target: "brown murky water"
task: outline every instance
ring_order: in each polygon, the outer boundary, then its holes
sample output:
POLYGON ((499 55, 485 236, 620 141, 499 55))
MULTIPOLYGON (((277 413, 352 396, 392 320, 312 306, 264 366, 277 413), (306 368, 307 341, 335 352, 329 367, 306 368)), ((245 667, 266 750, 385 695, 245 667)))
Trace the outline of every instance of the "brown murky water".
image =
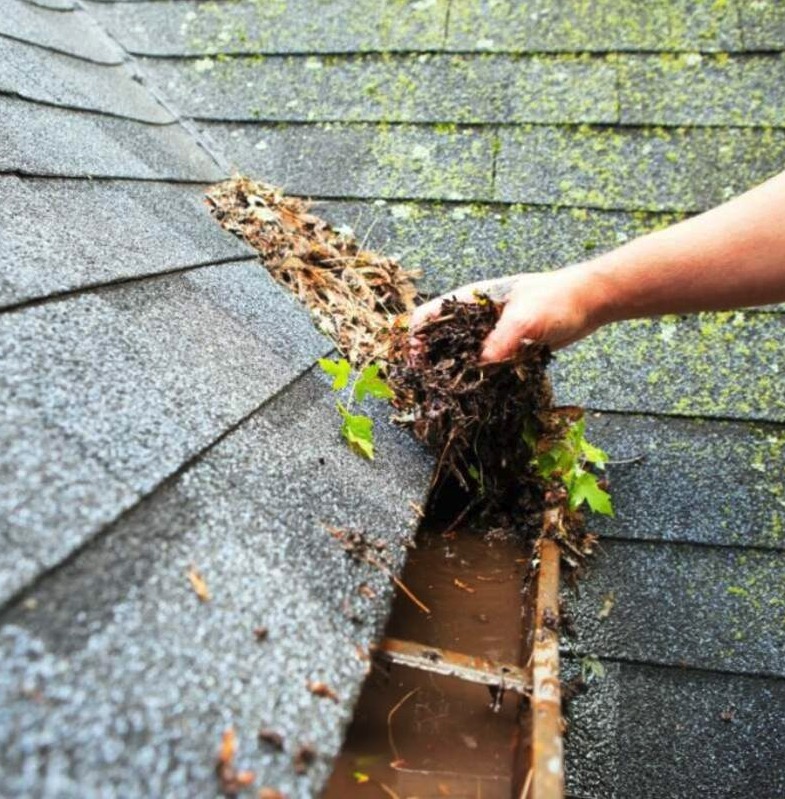
MULTIPOLYGON (((385 796, 400 799, 443 797, 482 799, 509 799, 521 768, 520 755, 525 719, 517 696, 508 693, 497 713, 492 708, 489 688, 404 667, 378 663, 367 680, 343 749, 323 797, 329 799, 385 796)), ((428 617, 403 595, 397 596, 386 635, 514 664, 525 662, 523 581, 529 565, 526 551, 514 540, 485 540, 478 534, 466 532, 445 538, 437 533, 421 534, 403 574, 403 582, 433 611, 428 617)))

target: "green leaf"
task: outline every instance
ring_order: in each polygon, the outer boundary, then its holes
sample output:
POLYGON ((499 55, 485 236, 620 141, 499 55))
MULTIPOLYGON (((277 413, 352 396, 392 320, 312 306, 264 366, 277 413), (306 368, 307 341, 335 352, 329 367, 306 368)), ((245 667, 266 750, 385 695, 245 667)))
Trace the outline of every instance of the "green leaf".
POLYGON ((603 665, 595 655, 590 654, 581 658, 581 675, 586 683, 595 678, 603 679, 606 673, 603 665))
POLYGON ((536 452, 537 442, 537 426, 534 417, 530 416, 525 421, 522 432, 522 438, 532 452, 536 452))
POLYGON ((608 455, 604 451, 588 442, 585 438, 581 438, 579 445, 581 453, 587 462, 595 464, 599 467, 603 468, 608 459, 608 455))
POLYGON ((394 393, 384 381, 378 375, 380 368, 378 364, 370 364, 363 369, 354 387, 353 393, 356 400, 361 402, 368 395, 381 399, 390 399, 394 397, 394 393))
POLYGON ((324 372, 333 378, 332 389, 337 391, 343 389, 347 386, 351 372, 351 367, 347 360, 343 358, 337 361, 322 358, 318 360, 319 365, 324 372))
POLYGON ((351 448, 368 459, 374 459, 373 432, 373 420, 365 415, 353 415, 339 402, 337 406, 343 420, 341 430, 342 434, 349 444, 351 448))
POLYGON ((577 509, 583 502, 587 502, 592 511, 607 515, 614 516, 610 495, 598 486, 598 478, 589 471, 576 470, 576 474, 568 486, 570 507, 573 510, 577 509))

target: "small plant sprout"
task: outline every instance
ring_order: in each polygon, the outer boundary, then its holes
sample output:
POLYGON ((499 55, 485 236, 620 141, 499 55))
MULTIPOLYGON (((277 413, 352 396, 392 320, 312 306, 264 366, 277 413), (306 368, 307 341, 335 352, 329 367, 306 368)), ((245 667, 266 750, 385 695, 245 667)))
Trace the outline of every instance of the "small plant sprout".
POLYGON ((604 666, 598 658, 593 654, 588 654, 581 658, 581 676, 584 682, 588 683, 596 679, 604 679, 606 672, 604 666))
MULTIPOLYGON (((392 390, 379 375, 380 366, 373 363, 364 367, 357 375, 351 387, 348 403, 336 402, 336 407, 342 419, 341 433, 352 449, 369 460, 374 458, 373 421, 369 416, 351 413, 353 403, 365 400, 368 396, 378 399, 390 399, 394 396, 392 390)), ((342 391, 348 388, 352 371, 349 362, 345 359, 332 360, 322 358, 318 362, 322 370, 333 379, 331 387, 334 391, 342 391)))
MULTIPOLYGON (((601 486, 598 477, 590 470, 590 466, 603 470, 608 458, 606 453, 586 440, 585 435, 585 419, 581 418, 576 421, 567 424, 563 437, 554 443, 547 451, 536 454, 533 461, 538 474, 547 481, 556 479, 562 483, 567 492, 570 510, 576 510, 585 502, 592 511, 610 516, 614 514, 611 497, 601 486)), ((528 442, 527 431, 524 431, 524 437, 528 442)))

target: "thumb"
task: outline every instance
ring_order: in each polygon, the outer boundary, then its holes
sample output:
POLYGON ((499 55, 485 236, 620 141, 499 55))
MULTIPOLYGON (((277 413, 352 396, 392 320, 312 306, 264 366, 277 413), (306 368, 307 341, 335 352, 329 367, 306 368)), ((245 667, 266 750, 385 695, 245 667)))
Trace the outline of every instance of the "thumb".
POLYGON ((486 339, 483 348, 480 360, 485 363, 502 361, 513 356, 518 347, 522 343, 532 343, 532 339, 528 339, 523 335, 525 322, 516 316, 514 307, 509 301, 505 306, 496 325, 486 339))

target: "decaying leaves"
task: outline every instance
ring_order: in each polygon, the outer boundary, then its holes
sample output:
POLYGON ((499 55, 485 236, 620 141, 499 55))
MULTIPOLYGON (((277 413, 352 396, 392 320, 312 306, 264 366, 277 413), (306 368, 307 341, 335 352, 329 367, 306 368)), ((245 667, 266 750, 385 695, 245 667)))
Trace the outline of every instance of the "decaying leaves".
POLYGON ((211 594, 205 580, 196 567, 192 565, 189 568, 187 575, 190 583, 199 600, 203 602, 209 602, 211 599, 211 594))
POLYGON ((231 797, 251 786, 256 778, 254 772, 247 770, 237 770, 234 764, 237 747, 236 737, 234 729, 230 728, 224 731, 216 763, 216 775, 218 779, 219 789, 224 796, 231 797))
POLYGON ((413 281, 420 273, 406 271, 395 260, 365 249, 349 231, 336 229, 310 212, 310 203, 300 198, 284 196, 279 188, 238 177, 212 187, 206 195, 212 214, 223 228, 241 238, 259 252, 263 263, 273 277, 293 292, 313 312, 319 328, 333 339, 352 366, 361 367, 384 355, 384 347, 398 316, 414 310, 417 293, 413 281))
POLYGON ((316 696, 324 698, 328 698, 337 703, 339 702, 339 697, 324 681, 309 681, 307 685, 309 691, 316 696))

